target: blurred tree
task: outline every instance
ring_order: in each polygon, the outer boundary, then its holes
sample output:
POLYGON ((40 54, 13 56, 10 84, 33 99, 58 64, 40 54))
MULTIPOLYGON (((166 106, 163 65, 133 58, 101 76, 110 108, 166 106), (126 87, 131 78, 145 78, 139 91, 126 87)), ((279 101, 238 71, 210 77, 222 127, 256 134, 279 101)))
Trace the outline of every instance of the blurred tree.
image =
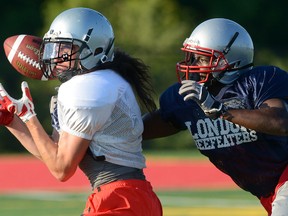
MULTIPOLYGON (((156 102, 161 92, 176 81, 175 66, 176 62, 182 60, 184 56, 180 49, 183 42, 197 25, 207 19, 217 17, 229 18, 237 22, 247 29, 253 39, 255 47, 255 64, 273 64, 288 70, 286 47, 286 39, 288 35, 285 9, 287 8, 288 2, 277 0, 273 2, 259 0, 249 1, 227 0, 218 1, 208 0, 204 1, 198 0, 168 0, 164 1, 158 0, 84 0, 80 1, 76 0, 44 0, 36 4, 34 0, 16 0, 4 3, 0 15, 3 21, 0 25, 2 30, 0 40, 2 44, 7 37, 18 34, 32 34, 42 37, 49 27, 54 18, 61 12, 71 7, 88 7, 100 11, 109 19, 113 26, 116 38, 116 46, 141 59, 150 66, 153 80, 157 95, 156 102)), ((29 79, 24 77, 15 71, 8 62, 1 48, 0 56, 2 60, 0 65, 1 71, 0 81, 11 95, 17 98, 21 97, 20 84, 22 80, 28 81, 36 106, 38 116, 49 132, 50 129, 50 117, 48 113, 48 105, 51 94, 55 94, 54 87, 60 85, 58 81, 43 82, 29 79)), ((191 137, 187 131, 171 137, 145 142, 144 148, 179 149, 191 148, 191 137)), ((0 128, 0 152, 11 151, 22 151, 23 149, 11 135, 5 129, 0 128)))
MULTIPOLYGON (((287 70, 288 69, 286 41, 288 37, 288 24, 286 16, 286 9, 288 6, 288 1, 281 1, 277 0, 272 2, 270 1, 257 0, 251 1, 225 0, 216 2, 212 0, 200 1, 202 0, 195 0, 191 1, 187 0, 179 0, 178 2, 189 11, 196 11, 197 15, 197 24, 198 24, 207 19, 218 17, 221 17, 231 19, 242 25, 250 34, 254 43, 255 51, 255 64, 274 64, 287 70)), ((192 31, 193 26, 191 28, 192 31)))
MULTIPOLYGON (((1 11, 0 16, 2 21, 0 25, 1 30, 0 41, 2 45, 4 41, 7 37, 14 35, 23 34, 39 35, 39 31, 42 27, 42 23, 41 4, 35 4, 35 1, 31 0, 22 1, 20 0, 6 1, 1 7, 1 11)), ((0 52, 0 56, 1 60, 0 69, 1 72, 0 81, 11 95, 17 98, 22 96, 20 85, 23 80, 25 80, 31 83, 31 88, 36 102, 39 110, 47 110, 47 104, 45 107, 43 103, 47 103, 47 100, 42 100, 41 91, 35 91, 31 81, 23 76, 16 72, 9 63, 2 48, 0 52)), ((17 144, 16 139, 12 136, 8 132, 5 127, 1 127, 0 132, 1 141, 0 142, 0 152, 19 151, 23 151, 22 145, 17 144)), ((39 118, 45 121, 42 117, 41 111, 39 114, 39 118)), ((36 82, 41 86, 41 81, 36 82)), ((37 89, 42 89, 39 86, 37 89)))

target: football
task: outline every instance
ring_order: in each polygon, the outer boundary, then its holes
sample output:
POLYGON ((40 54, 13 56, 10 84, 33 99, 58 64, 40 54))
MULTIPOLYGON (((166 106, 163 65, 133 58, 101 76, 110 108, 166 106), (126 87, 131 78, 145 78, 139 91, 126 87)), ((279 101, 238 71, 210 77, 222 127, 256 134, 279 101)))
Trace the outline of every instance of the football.
POLYGON ((48 80, 43 74, 40 68, 39 59, 40 49, 42 41, 42 38, 30 35, 20 34, 22 35, 16 35, 9 37, 5 40, 3 45, 6 57, 15 70, 26 77, 39 80, 44 80, 42 81, 48 80))

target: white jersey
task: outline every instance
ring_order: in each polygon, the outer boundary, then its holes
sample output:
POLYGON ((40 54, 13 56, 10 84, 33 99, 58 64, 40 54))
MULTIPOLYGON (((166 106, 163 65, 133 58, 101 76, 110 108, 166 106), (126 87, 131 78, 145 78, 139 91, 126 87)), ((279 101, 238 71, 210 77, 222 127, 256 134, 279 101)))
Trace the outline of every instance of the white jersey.
POLYGON ((60 86, 58 94, 58 114, 60 130, 91 141, 90 146, 92 153, 96 156, 100 156, 104 155, 107 161, 116 164, 141 169, 145 167, 145 159, 142 153, 142 140, 143 124, 140 110, 131 87, 128 82, 115 72, 111 70, 100 70, 91 73, 75 76, 71 79, 60 86))

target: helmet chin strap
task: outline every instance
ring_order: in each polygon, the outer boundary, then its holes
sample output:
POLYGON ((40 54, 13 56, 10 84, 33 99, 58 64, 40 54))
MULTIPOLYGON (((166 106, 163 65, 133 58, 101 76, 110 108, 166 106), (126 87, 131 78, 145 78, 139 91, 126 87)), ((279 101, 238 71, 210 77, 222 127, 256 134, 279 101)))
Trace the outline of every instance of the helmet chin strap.
POLYGON ((217 81, 218 83, 218 80, 213 77, 211 73, 207 76, 209 76, 208 79, 204 84, 204 86, 208 88, 210 86, 214 83, 213 82, 217 81))
POLYGON ((250 63, 241 67, 229 69, 228 67, 226 70, 219 72, 218 76, 211 78, 216 80, 219 81, 220 81, 227 72, 231 72, 239 70, 239 71, 245 69, 249 68, 249 67, 253 66, 253 63, 250 63))
POLYGON ((57 77, 61 83, 63 83, 69 80, 74 76, 79 74, 83 72, 80 71, 80 69, 71 69, 67 70, 64 72, 59 73, 57 76, 57 77))
POLYGON ((79 65, 79 61, 80 62, 77 58, 75 61, 74 67, 73 67, 69 69, 64 71, 57 74, 57 77, 61 83, 63 83, 71 79, 73 76, 85 73, 89 72, 88 71, 87 69, 83 69, 80 63, 79 65))

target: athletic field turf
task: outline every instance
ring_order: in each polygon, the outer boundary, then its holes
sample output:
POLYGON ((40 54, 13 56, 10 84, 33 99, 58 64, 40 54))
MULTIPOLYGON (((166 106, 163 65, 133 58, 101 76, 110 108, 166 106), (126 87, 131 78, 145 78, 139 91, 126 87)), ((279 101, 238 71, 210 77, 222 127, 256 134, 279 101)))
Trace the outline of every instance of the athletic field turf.
MULTIPOLYGON (((207 160, 196 158, 160 158, 148 157, 147 164, 146 175, 154 188, 162 203, 164 211, 164 216, 259 216, 263 216, 267 215, 257 199, 248 193, 237 188, 230 178, 223 174, 210 164, 207 160)), ((64 183, 57 182, 51 175, 43 164, 36 159, 28 156, 19 156, 13 157, 0 155, 0 216, 4 215, 15 216, 79 216, 84 208, 86 199, 90 192, 90 187, 88 181, 79 170, 76 173, 70 180, 64 183)))
MULTIPOLYGON (((168 192, 166 191, 157 192, 164 208, 164 215, 167 216, 244 216, 265 216, 266 214, 256 199, 255 199, 245 192, 239 190, 213 191, 172 191, 168 192)), ((0 195, 0 215, 19 216, 69 216, 79 216, 84 207, 87 194, 82 193, 52 192, 28 192, 24 193, 18 193, 4 194, 0 195)))

